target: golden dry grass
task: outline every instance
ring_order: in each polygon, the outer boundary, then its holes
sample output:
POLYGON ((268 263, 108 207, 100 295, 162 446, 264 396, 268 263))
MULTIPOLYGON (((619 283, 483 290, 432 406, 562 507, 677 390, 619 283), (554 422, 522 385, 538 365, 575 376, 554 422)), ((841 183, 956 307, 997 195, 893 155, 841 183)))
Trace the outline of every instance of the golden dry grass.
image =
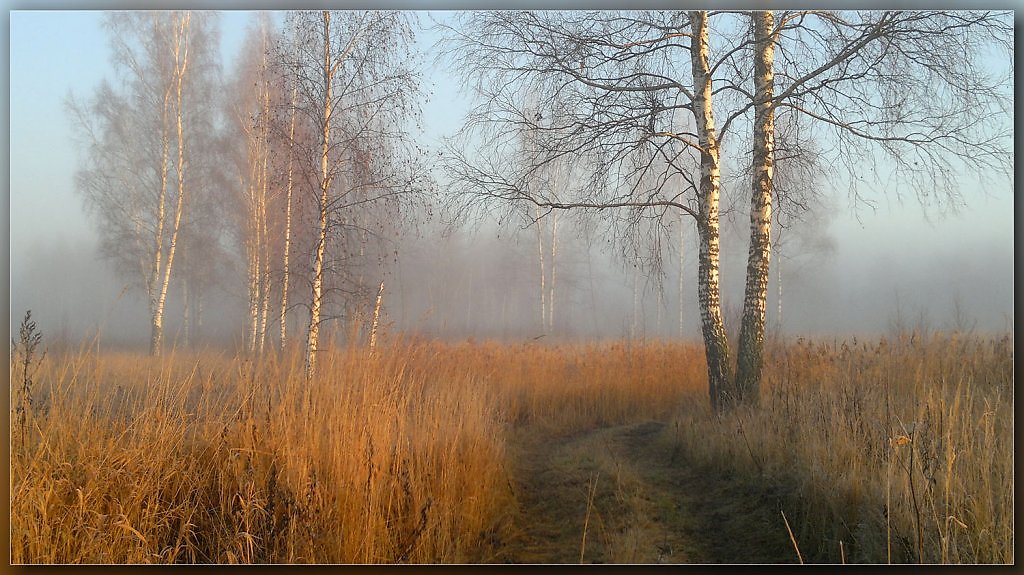
POLYGON ((468 374, 457 380, 430 379, 407 372, 408 358, 395 354, 368 361, 355 354, 335 354, 325 358, 324 378, 305 386, 297 353, 278 361, 273 357, 254 363, 213 354, 172 355, 160 360, 116 355, 72 357, 45 367, 43 379, 52 382, 46 412, 35 417, 27 447, 12 454, 12 559, 16 562, 342 562, 463 561, 473 557, 501 505, 503 447, 499 420, 493 414, 493 397, 468 374))
POLYGON ((645 409, 667 416, 673 405, 673 366, 681 363, 671 347, 620 348, 515 346, 411 342, 380 349, 374 357, 357 348, 322 353, 319 379, 305 385, 299 351, 253 361, 214 353, 172 353, 159 360, 131 354, 85 352, 44 359, 38 378, 36 406, 24 437, 12 427, 12 559, 14 563, 275 562, 472 562, 492 560, 514 507, 506 467, 507 427, 516 422, 558 431, 622 421, 645 409))
POLYGON ((822 561, 962 563, 1012 563, 1014 526, 1013 517, 1013 349, 1011 336, 985 338, 958 334, 924 334, 914 332, 872 341, 802 341, 770 348, 760 408, 742 408, 715 421, 698 409, 684 409, 677 418, 682 444, 696 460, 724 474, 743 477, 769 488, 787 515, 804 554, 822 561))
MULTIPOLYGON (((716 420, 708 411, 703 354, 697 345, 664 343, 539 345, 405 340, 379 346, 374 357, 360 347, 322 352, 319 378, 305 384, 300 349, 253 360, 214 352, 176 352, 159 359, 124 353, 47 354, 39 369, 27 431, 11 426, 11 558, 14 563, 126 563, 213 562, 300 563, 487 562, 507 560, 524 517, 513 487, 521 437, 561 437, 634 422, 675 420, 659 441, 677 442, 691 464, 713 473, 776 486, 805 558, 838 559, 838 540, 843 539, 847 560, 885 562, 890 540, 893 561, 916 561, 918 524, 925 561, 999 562, 1012 561, 1012 346, 1009 341, 935 336, 926 340, 847 345, 799 343, 772 348, 761 409, 742 409, 716 420)), ((609 560, 627 560, 637 554, 609 552, 609 560)), ((587 538, 603 537, 611 551, 619 544, 596 531, 587 538)))

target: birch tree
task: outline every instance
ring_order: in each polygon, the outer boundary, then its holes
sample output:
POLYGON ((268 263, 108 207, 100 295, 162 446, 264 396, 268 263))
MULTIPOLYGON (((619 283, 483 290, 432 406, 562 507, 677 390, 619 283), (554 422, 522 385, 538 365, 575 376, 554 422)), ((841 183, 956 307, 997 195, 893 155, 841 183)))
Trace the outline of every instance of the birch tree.
POLYGON ((696 224, 699 240, 698 296, 712 404, 716 406, 730 379, 729 346, 722 317, 719 290, 720 133, 715 124, 712 77, 721 60, 712 60, 707 13, 656 12, 616 13, 588 12, 480 12, 467 15, 460 24, 448 27, 447 56, 479 95, 478 104, 470 113, 461 139, 449 147, 446 169, 455 189, 454 199, 467 211, 526 203, 546 211, 573 209, 602 215, 614 235, 634 245, 649 239, 650 221, 659 235, 672 227, 665 215, 687 214, 696 224), (537 194, 527 184, 535 174, 554 161, 568 161, 587 173, 558 199, 537 194), (512 172, 508 158, 516 147, 516 134, 526 128, 537 131, 536 152, 512 172), (558 122, 538 124, 534 110, 523 107, 527 94, 542 94, 540 114, 565 110, 558 122))
MULTIPOLYGON (((223 224, 226 220, 223 190, 227 189, 224 179, 228 162, 222 143, 224 135, 221 99, 220 62, 212 54, 194 58, 191 64, 193 77, 198 79, 188 85, 190 105, 185 108, 185 132, 187 156, 188 199, 183 216, 177 269, 182 307, 182 342, 187 348, 203 331, 204 300, 215 285, 223 285, 227 278, 226 270, 230 268, 232 259, 225 241, 228 230, 223 224)), ((215 46, 218 41, 215 34, 202 44, 215 46)))
POLYGON ((301 172, 315 191, 316 219, 310 256, 309 317, 306 334, 306 375, 313 378, 321 345, 320 329, 331 291, 327 289, 330 273, 338 274, 345 263, 353 263, 341 254, 339 239, 354 228, 362 238, 370 225, 353 214, 374 212, 379 216, 389 209, 390 217, 380 219, 383 225, 395 220, 401 201, 409 199, 428 184, 418 150, 412 143, 412 122, 418 118, 418 76, 411 63, 412 24, 408 13, 368 11, 322 12, 290 12, 282 64, 296 90, 294 111, 301 122, 307 123, 316 131, 315 145, 293 140, 296 162, 302 162, 301 172))
POLYGON ((232 83, 234 98, 226 103, 231 126, 231 141, 224 146, 234 151, 233 179, 227 186, 235 190, 234 203, 236 242, 245 265, 245 280, 248 306, 245 324, 245 344, 250 353, 262 353, 276 328, 278 335, 278 344, 283 350, 288 341, 289 313, 297 304, 290 291, 294 278, 292 252, 307 240, 310 234, 293 225, 307 216, 311 204, 309 194, 303 193, 311 186, 310 177, 303 177, 298 150, 309 149, 314 139, 312 125, 297 113, 297 87, 287 66, 294 58, 285 52, 293 47, 275 27, 268 13, 260 13, 255 16, 236 66, 232 83))
POLYGON ((774 31, 774 17, 771 11, 752 12, 751 22, 754 80, 753 103, 754 107, 750 218, 750 235, 743 308, 737 356, 737 369, 735 389, 738 401, 754 403, 758 402, 763 356, 767 292, 771 251, 772 197, 772 182, 774 171, 774 152, 775 120, 772 102, 774 94, 774 42, 771 38, 774 31))
POLYGON ((194 104, 190 99, 195 85, 213 82, 211 75, 216 34, 215 19, 211 15, 186 12, 120 12, 108 14, 105 24, 110 36, 116 85, 103 80, 92 99, 84 103, 70 98, 68 108, 84 149, 82 165, 76 174, 76 187, 98 220, 103 254, 114 262, 117 269, 145 291, 151 316, 151 354, 160 355, 163 346, 164 314, 176 256, 191 195, 192 179, 190 165, 194 156, 210 151, 192 148, 188 123, 194 104))
POLYGON ((478 93, 478 107, 469 114, 462 147, 452 145, 447 169, 467 210, 484 205, 527 203, 543 210, 575 209, 602 213, 626 240, 641 218, 661 218, 670 211, 692 217, 698 234, 698 294, 712 408, 719 410, 732 404, 757 401, 763 361, 764 320, 770 258, 775 169, 778 162, 807 162, 806 157, 776 157, 775 121, 779 113, 802 116, 801 123, 831 145, 831 163, 850 179, 852 193, 859 199, 865 172, 883 186, 900 181, 928 200, 940 189, 946 202, 958 195, 948 184, 965 167, 989 177, 1010 167, 1007 81, 985 74, 979 57, 990 46, 1012 49, 1012 28, 1005 17, 994 13, 789 11, 784 13, 691 11, 684 15, 677 12, 474 13, 449 29, 448 56, 478 93), (719 286, 719 218, 723 154, 725 137, 743 140, 750 143, 750 244, 735 379, 721 309, 719 286), (546 93, 545 105, 573 110, 561 124, 538 127, 538 151, 519 172, 508 173, 511 136, 517 127, 536 125, 520 104, 525 94, 546 93), (539 196, 527 184, 533 172, 564 156, 588 168, 591 177, 578 183, 574 196, 556 200, 539 196))
MULTIPOLYGON (((536 231, 539 274, 540 329, 542 334, 551 334, 554 330, 554 309, 556 289, 557 267, 556 257, 558 249, 558 213, 534 205, 532 213, 524 213, 524 218, 528 225, 532 225, 536 231)), ((564 162, 552 162, 542 170, 536 172, 527 184, 533 189, 532 193, 553 200, 559 198, 559 190, 566 187, 567 169, 564 162)), ((532 157, 536 152, 536 132, 529 127, 523 134, 524 151, 527 157, 532 157)), ((534 112, 534 119, 539 122, 544 121, 543 113, 538 110, 534 112)))
POLYGON ((266 14, 259 14, 244 44, 242 55, 237 67, 234 87, 235 97, 228 103, 236 139, 243 144, 236 158, 235 187, 240 207, 239 230, 245 258, 248 308, 246 323, 246 347, 250 353, 262 353, 266 340, 272 288, 272 247, 271 232, 274 228, 270 206, 274 196, 278 194, 276 173, 278 153, 282 147, 280 139, 273 137, 276 131, 273 99, 278 96, 271 57, 271 47, 274 42, 274 33, 271 21, 266 14))
POLYGON ((806 11, 782 12, 777 24, 773 12, 751 13, 754 91, 746 92, 737 81, 725 85, 749 96, 748 104, 731 113, 728 122, 754 108, 750 247, 738 360, 736 392, 740 399, 756 401, 763 362, 764 316, 769 269, 774 135, 774 116, 777 110, 792 112, 817 130, 820 138, 835 145, 831 160, 849 180, 852 197, 858 199, 874 184, 883 186, 882 193, 898 193, 901 187, 909 188, 921 201, 956 206, 961 200, 958 183, 966 176, 990 183, 1013 170, 1009 103, 1012 99, 1012 77, 992 70, 985 62, 993 50, 1012 56, 1013 28, 1009 13, 940 11, 834 12, 806 11), (773 90, 777 69, 783 81, 778 91, 773 90), (777 48, 783 59, 774 61, 777 48))
POLYGON ((297 89, 294 85, 291 90, 288 112, 288 144, 286 178, 285 228, 282 253, 282 269, 280 315, 280 331, 279 344, 282 350, 287 346, 287 314, 289 301, 288 294, 290 283, 290 258, 292 238, 293 195, 295 184, 294 171, 295 167, 296 113, 296 103, 297 89))

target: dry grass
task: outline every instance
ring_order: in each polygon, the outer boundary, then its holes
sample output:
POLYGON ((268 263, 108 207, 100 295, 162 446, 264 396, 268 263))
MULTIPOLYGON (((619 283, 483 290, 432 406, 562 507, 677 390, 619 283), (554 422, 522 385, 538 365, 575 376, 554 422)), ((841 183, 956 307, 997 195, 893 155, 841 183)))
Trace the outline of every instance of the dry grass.
MULTIPOLYGON (((565 437, 614 425, 677 418, 665 428, 690 461, 712 472, 779 486, 778 495, 806 560, 837 560, 842 539, 847 560, 887 562, 917 560, 949 562, 1008 562, 1013 553, 1012 482, 1012 345, 1010 341, 938 336, 870 344, 794 344, 772 348, 761 410, 740 410, 717 421, 708 411, 703 356, 698 345, 662 343, 541 346, 485 342, 452 344, 412 340, 379 345, 375 357, 358 348, 324 351, 318 380, 304 383, 301 349, 253 360, 213 352, 169 354, 162 359, 87 351, 47 354, 36 373, 32 406, 25 428, 11 427, 11 558, 14 563, 131 563, 216 562, 295 563, 490 562, 508 559, 523 517, 513 489, 515 444, 523 438, 565 437)), ((622 537, 609 538, 602 526, 623 523, 596 513, 617 508, 596 501, 585 553, 600 541, 612 560, 637 560, 644 518, 625 520, 622 537)), ((628 477, 600 475, 596 496, 618 497, 623 509, 648 509, 650 502, 634 503, 628 477)), ((579 557, 583 532, 566 553, 579 557)))
POLYGON ((739 410, 716 421, 699 408, 684 409, 678 419, 682 444, 695 459, 715 470, 769 486, 792 524, 803 555, 822 561, 962 563, 1007 563, 1013 561, 1013 338, 912 333, 869 342, 857 341, 800 342, 772 347, 760 408, 739 410))
POLYGON ((45 358, 38 374, 36 408, 24 437, 12 427, 12 561, 16 563, 275 562, 473 562, 493 560, 515 509, 506 464, 507 429, 516 423, 556 432, 597 426, 650 412, 670 414, 675 367, 683 363, 670 346, 554 348, 492 344, 409 342, 379 348, 375 358, 357 348, 323 353, 319 379, 305 385, 299 350, 254 361, 213 353, 172 353, 159 360, 136 355, 84 351, 45 358))
POLYGON ((298 353, 279 361, 272 357, 256 363, 210 354, 169 356, 159 361, 127 355, 78 355, 45 366, 43 379, 52 382, 45 413, 37 415, 27 449, 14 454, 12 466, 13 562, 333 562, 464 561, 476 558, 503 505, 503 441, 492 394, 469 375, 448 381, 409 373, 408 358, 398 353, 371 360, 351 352, 328 356, 322 379, 304 386, 298 353))
POLYGON ((494 391, 501 403, 501 411, 510 423, 549 435, 577 433, 602 427, 652 419, 664 420, 671 417, 685 393, 702 391, 706 385, 706 370, 701 349, 693 345, 653 342, 642 344, 614 343, 547 346, 530 344, 504 344, 488 342, 452 345, 430 344, 437 358, 433 366, 446 364, 452 375, 467 372, 478 374, 494 391))

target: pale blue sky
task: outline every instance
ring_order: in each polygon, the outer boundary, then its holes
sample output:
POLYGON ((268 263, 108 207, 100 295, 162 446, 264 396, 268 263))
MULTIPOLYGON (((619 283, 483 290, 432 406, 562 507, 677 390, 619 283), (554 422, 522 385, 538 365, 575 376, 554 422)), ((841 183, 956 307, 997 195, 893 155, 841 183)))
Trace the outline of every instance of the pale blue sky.
MULTIPOLYGON (((898 293, 904 310, 913 309, 918 298, 934 319, 946 316, 953 291, 957 291, 983 327, 1002 328, 1013 304, 1013 202, 1009 182, 1000 189, 963 191, 969 205, 959 214, 927 221, 919 205, 911 198, 902 204, 881 199, 878 211, 860 210, 858 222, 847 208, 845 191, 837 193, 839 211, 829 230, 838 248, 832 259, 800 274, 802 284, 790 288, 804 293, 807 305, 791 311, 808 330, 824 331, 847 320, 859 330, 878 328, 892 305, 870 300, 898 293), (862 320, 867 313, 875 320, 862 320)), ((63 101, 70 92, 86 98, 109 71, 108 42, 101 25, 102 12, 46 12, 11 12, 10 17, 10 211, 12 300, 27 299, 30 279, 19 275, 28 257, 57 245, 95 245, 95 235, 72 184, 77 158, 63 101)), ((445 74, 437 73, 428 79, 435 96, 423 107, 429 145, 440 135, 457 130, 465 100, 445 74)), ((245 12, 224 12, 220 20, 225 66, 231 66, 252 14, 245 12)), ((731 240, 725 252, 746 253, 746 243, 731 240)), ((723 268, 723 273, 738 275, 743 272, 723 268)))

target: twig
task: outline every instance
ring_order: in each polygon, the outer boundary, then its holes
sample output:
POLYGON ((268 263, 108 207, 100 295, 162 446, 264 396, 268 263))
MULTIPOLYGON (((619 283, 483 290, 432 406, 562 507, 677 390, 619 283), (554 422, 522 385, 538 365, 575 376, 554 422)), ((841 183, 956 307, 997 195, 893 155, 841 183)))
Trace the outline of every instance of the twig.
POLYGON ((599 476, 599 471, 593 478, 590 485, 589 490, 587 508, 583 530, 580 553, 579 559, 579 563, 583 563, 587 533, 591 511, 593 507, 593 502, 596 491, 597 483, 599 476))
POLYGON ((798 559, 800 564, 804 564, 797 542, 785 516, 784 511, 780 510, 783 519, 788 533, 792 543, 796 551, 798 559))
POLYGON ((750 456, 753 462, 756 466, 761 477, 765 477, 765 473, 761 463, 754 453, 744 431, 741 420, 737 418, 738 429, 750 456))

